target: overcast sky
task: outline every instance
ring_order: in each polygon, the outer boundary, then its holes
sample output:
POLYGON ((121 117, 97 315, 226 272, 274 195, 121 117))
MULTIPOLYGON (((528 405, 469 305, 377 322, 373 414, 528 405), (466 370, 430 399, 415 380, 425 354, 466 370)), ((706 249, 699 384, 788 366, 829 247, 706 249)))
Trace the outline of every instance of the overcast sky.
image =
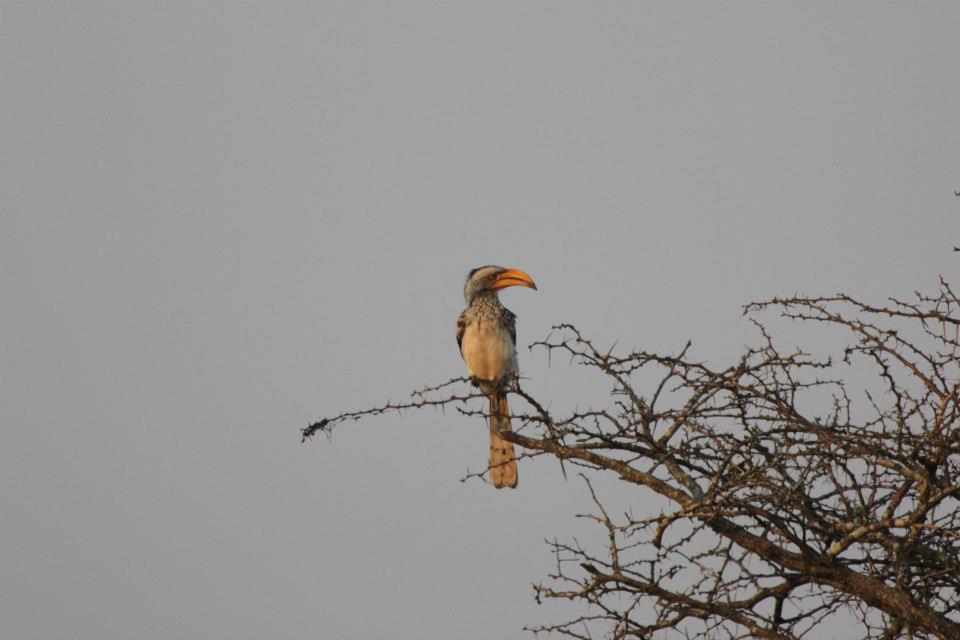
MULTIPOLYGON (((590 509, 583 486, 546 462, 522 463, 516 492, 458 480, 487 459, 486 426, 451 412, 385 417, 344 427, 327 440, 299 444, 299 427, 320 416, 402 397, 414 387, 464 373, 453 335, 467 270, 488 262, 525 269, 540 290, 509 290, 502 298, 517 315, 521 345, 544 336, 553 323, 574 322, 601 341, 670 352, 692 337, 697 355, 720 365, 754 337, 739 305, 779 293, 846 291, 873 300, 906 295, 958 273, 960 232, 960 6, 956 3, 329 3, 22 2, 0 2, 0 634, 5 639, 516 638, 524 625, 553 620, 570 610, 536 607, 529 588, 552 568, 544 538, 590 534, 576 514, 590 509)), ((606 385, 521 348, 521 366, 533 392, 556 408, 602 400, 606 385)), ((638 513, 655 508, 648 493, 624 494, 638 513)))

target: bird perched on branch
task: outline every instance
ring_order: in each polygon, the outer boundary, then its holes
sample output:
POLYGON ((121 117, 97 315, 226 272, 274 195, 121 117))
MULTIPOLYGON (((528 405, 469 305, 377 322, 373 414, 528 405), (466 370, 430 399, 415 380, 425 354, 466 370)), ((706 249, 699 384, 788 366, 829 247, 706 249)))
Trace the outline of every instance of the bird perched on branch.
POLYGON ((467 365, 470 378, 489 398, 490 451, 489 455, 490 479, 495 488, 516 487, 518 482, 516 456, 513 445, 498 434, 511 430, 507 391, 519 373, 516 349, 516 334, 515 315, 500 304, 498 290, 512 286, 524 286, 536 290, 536 285, 529 275, 522 271, 494 266, 483 266, 472 270, 465 280, 464 295, 468 306, 458 317, 456 335, 461 354, 467 365))

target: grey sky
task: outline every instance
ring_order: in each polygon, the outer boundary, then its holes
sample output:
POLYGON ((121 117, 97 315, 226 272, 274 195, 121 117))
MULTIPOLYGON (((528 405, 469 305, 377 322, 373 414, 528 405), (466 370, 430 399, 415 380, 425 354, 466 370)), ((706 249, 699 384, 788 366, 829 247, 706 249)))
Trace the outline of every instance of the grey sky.
MULTIPOLYGON (((960 167, 960 6, 955 3, 635 3, 631 4, 221 3, 1 3, 0 10, 0 634, 4 639, 199 638, 508 638, 558 612, 532 603, 529 586, 551 568, 543 537, 589 533, 572 515, 590 508, 582 487, 545 462, 521 464, 519 490, 505 493, 459 477, 482 467, 487 451, 485 425, 450 413, 381 418, 341 429, 330 443, 299 444, 298 427, 321 415, 378 402, 464 372, 453 337, 465 272, 487 262, 519 267, 533 275, 541 290, 506 292, 523 344, 543 336, 554 322, 571 321, 603 341, 668 351, 692 337, 702 358, 730 358, 753 333, 738 314, 741 303, 779 293, 849 291, 868 298, 907 294, 958 272, 960 167)), ((532 391, 557 407, 602 400, 606 386, 521 349, 521 364, 532 391)), ((642 493, 634 493, 633 509, 655 508, 642 493)))

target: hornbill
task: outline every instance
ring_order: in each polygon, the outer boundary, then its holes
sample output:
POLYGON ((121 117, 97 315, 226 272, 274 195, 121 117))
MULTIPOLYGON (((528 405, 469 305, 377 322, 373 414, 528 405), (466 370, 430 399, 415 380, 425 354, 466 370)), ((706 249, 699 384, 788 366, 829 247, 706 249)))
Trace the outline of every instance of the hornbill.
POLYGON ((456 336, 461 355, 466 363, 471 381, 489 396, 489 412, 490 442, 489 463, 490 479, 495 488, 516 487, 518 482, 516 458, 513 444, 500 437, 499 433, 512 430, 506 393, 518 375, 515 315, 500 304, 498 290, 511 286, 525 286, 536 290, 536 285, 528 274, 516 269, 507 269, 493 265, 474 268, 467 276, 464 288, 464 295, 468 306, 458 317, 456 336))

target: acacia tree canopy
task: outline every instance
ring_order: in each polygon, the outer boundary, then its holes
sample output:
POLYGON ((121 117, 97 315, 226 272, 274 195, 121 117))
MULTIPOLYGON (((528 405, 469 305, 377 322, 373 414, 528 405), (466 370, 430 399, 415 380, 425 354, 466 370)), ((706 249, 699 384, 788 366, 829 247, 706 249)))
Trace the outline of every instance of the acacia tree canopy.
MULTIPOLYGON (((944 279, 936 292, 874 306, 848 296, 776 298, 744 307, 761 340, 727 368, 715 368, 691 358, 689 345, 674 356, 638 351, 623 353, 601 349, 571 325, 560 325, 535 347, 561 352, 612 383, 610 406, 555 416, 518 384, 514 386, 513 421, 522 428, 502 435, 530 456, 552 456, 577 469, 587 481, 604 473, 663 497, 671 506, 662 512, 639 514, 605 506, 594 492, 594 518, 609 542, 601 549, 588 549, 575 542, 552 541, 557 570, 535 589, 535 598, 580 601, 589 605, 587 614, 531 629, 535 632, 589 639, 597 630, 615 638, 748 637, 783 639, 821 636, 824 624, 839 614, 856 616, 863 638, 960 638, 960 301, 944 279), (846 335, 846 348, 832 356, 780 350, 762 320, 771 310, 788 319, 838 328, 846 335), (871 367, 870 384, 853 387, 843 376, 851 362, 871 367), (656 384, 641 389, 636 378, 656 372, 656 384)), ((394 403, 324 419, 303 429, 304 440, 346 421, 393 411, 453 406, 466 415, 484 416, 466 379, 459 378, 415 392, 408 403, 394 403)))

